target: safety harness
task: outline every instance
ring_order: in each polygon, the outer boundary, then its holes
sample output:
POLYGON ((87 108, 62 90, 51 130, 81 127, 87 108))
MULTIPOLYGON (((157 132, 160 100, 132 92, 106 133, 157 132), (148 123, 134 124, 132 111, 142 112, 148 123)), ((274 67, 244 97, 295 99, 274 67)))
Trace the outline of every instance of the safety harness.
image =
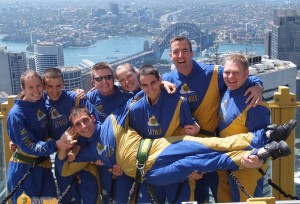
POLYGON ((137 193, 139 189, 140 184, 144 182, 146 185, 149 195, 151 199, 152 203, 156 204, 158 201, 156 193, 152 185, 151 185, 146 181, 145 172, 145 168, 148 157, 152 146, 153 140, 153 139, 146 138, 142 138, 140 142, 137 154, 136 169, 136 175, 135 180, 130 191, 128 200, 128 204, 131 203, 136 203, 137 197, 137 193))
POLYGON ((13 155, 13 159, 16 160, 16 159, 26 163, 30 165, 30 167, 24 175, 23 177, 12 190, 1 202, 1 204, 5 204, 11 197, 21 186, 25 181, 31 173, 33 170, 35 166, 40 164, 50 158, 48 157, 50 156, 46 157, 31 158, 22 154, 16 150, 13 155))

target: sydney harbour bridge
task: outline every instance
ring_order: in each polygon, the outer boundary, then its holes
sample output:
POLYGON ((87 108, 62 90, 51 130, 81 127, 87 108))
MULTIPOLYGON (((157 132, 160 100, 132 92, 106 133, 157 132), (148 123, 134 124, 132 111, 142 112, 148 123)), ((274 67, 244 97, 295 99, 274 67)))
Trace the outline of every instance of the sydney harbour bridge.
POLYGON ((193 48, 195 49, 197 47, 198 50, 201 51, 207 48, 212 45, 215 38, 215 34, 208 34, 208 32, 203 32, 200 27, 195 24, 191 23, 173 23, 162 32, 154 41, 150 43, 147 40, 144 44, 144 50, 140 52, 130 56, 111 62, 111 65, 115 68, 120 64, 129 62, 135 66, 139 66, 144 63, 148 59, 160 59, 165 49, 168 49, 170 46, 170 40, 175 36, 185 36, 189 38, 194 44, 193 48))

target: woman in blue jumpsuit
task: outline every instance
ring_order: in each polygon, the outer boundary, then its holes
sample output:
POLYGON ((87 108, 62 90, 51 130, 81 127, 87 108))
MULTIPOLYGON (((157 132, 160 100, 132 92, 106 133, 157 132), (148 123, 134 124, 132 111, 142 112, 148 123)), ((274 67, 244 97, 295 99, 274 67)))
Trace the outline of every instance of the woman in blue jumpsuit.
POLYGON ((33 166, 33 162, 37 162, 30 175, 16 192, 12 196, 13 203, 17 203, 17 199, 23 192, 31 198, 38 197, 57 197, 54 179, 51 169, 51 163, 49 155, 55 152, 57 147, 61 141, 57 141, 48 138, 48 127, 47 114, 45 106, 45 102, 43 98, 43 89, 41 77, 34 71, 30 70, 23 73, 20 78, 22 91, 20 95, 15 99, 15 103, 8 115, 7 124, 7 131, 11 141, 17 145, 17 149, 10 161, 8 165, 7 180, 8 190, 11 191, 23 177, 28 170, 33 166))

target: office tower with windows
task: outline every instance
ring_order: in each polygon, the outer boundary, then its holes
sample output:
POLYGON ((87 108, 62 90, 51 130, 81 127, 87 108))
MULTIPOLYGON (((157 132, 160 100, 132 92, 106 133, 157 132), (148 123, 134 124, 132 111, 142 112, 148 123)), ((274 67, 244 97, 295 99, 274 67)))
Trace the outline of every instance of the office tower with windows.
POLYGON ((300 10, 286 9, 274 9, 274 24, 272 25, 270 50, 271 58, 290 61, 298 65, 298 70, 300 63, 300 10))
POLYGON ((83 89, 82 81, 81 70, 79 67, 73 66, 60 66, 56 68, 59 68, 62 72, 65 84, 64 89, 71 91, 77 89, 83 89))
POLYGON ((0 73, 1 71, 0 80, 0 91, 7 93, 9 95, 14 95, 19 94, 21 90, 20 87, 20 76, 27 68, 26 60, 26 56, 25 52, 12 52, 8 51, 5 49, 0 49, 0 73))
POLYGON ((112 14, 118 15, 119 13, 119 9, 118 4, 114 2, 110 2, 109 4, 109 8, 111 9, 109 9, 112 14))
POLYGON ((45 71, 44 70, 50 67, 64 66, 64 59, 63 48, 62 44, 47 42, 42 42, 44 43, 35 44, 34 47, 34 55, 36 71, 40 74, 41 74, 45 71))

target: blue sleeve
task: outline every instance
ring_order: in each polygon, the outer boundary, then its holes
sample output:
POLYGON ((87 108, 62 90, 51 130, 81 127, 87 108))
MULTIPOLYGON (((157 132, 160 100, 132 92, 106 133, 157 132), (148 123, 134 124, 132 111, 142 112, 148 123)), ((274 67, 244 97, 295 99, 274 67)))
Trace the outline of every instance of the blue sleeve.
POLYGON ((99 122, 101 121, 101 117, 99 113, 95 107, 96 106, 92 105, 88 99, 81 99, 80 101, 80 105, 82 105, 86 107, 89 111, 96 119, 96 121, 100 121, 99 122))
POLYGON ((253 133, 255 137, 253 141, 251 142, 254 144, 258 144, 258 146, 253 146, 256 147, 260 147, 266 144, 268 140, 268 138, 266 136, 265 131, 267 127, 270 123, 270 109, 264 106, 260 105, 259 106, 250 108, 247 112, 247 116, 246 125, 249 131, 253 133))
POLYGON ((97 157, 93 149, 93 145, 89 144, 87 145, 86 145, 81 149, 79 153, 76 157, 76 159, 72 162, 90 162, 98 160, 104 160, 99 157, 97 157))
POLYGON ((227 87, 224 81, 223 75, 224 69, 224 67, 223 66, 219 66, 218 69, 218 87, 220 95, 220 96, 223 95, 224 92, 226 91, 227 87))
MULTIPOLYGON (((56 143, 57 142, 52 139, 51 139, 47 141, 42 141, 38 139, 33 134, 27 127, 25 117, 24 119, 23 115, 15 112, 14 114, 10 115, 9 116, 7 120, 7 131, 10 138, 12 142, 18 146, 21 150, 27 154, 37 156, 48 156, 56 151, 56 143)), ((47 130, 49 129, 46 129, 46 131, 45 135, 47 135, 47 130)))
POLYGON ((263 88, 263 80, 262 82, 261 78, 257 77, 258 76, 249 75, 248 79, 251 85, 251 86, 255 86, 257 84, 261 85, 263 88))
POLYGON ((180 109, 180 123, 181 123, 180 125, 183 129, 184 125, 191 125, 195 123, 196 121, 192 116, 189 105, 186 99, 187 98, 182 98, 182 103, 180 109))
POLYGON ((55 166, 59 173, 59 175, 62 175, 62 170, 65 162, 69 162, 67 160, 67 156, 65 159, 61 160, 57 158, 56 160, 55 158, 55 166))
MULTIPOLYGON (((250 108, 247 112, 247 116, 246 125, 250 132, 255 132, 256 130, 265 129, 269 124, 270 126, 270 118, 271 116, 270 111, 267 107, 260 105, 258 105, 258 106, 254 108, 255 107, 250 108)), ((267 102, 262 102, 265 103, 267 102)))

